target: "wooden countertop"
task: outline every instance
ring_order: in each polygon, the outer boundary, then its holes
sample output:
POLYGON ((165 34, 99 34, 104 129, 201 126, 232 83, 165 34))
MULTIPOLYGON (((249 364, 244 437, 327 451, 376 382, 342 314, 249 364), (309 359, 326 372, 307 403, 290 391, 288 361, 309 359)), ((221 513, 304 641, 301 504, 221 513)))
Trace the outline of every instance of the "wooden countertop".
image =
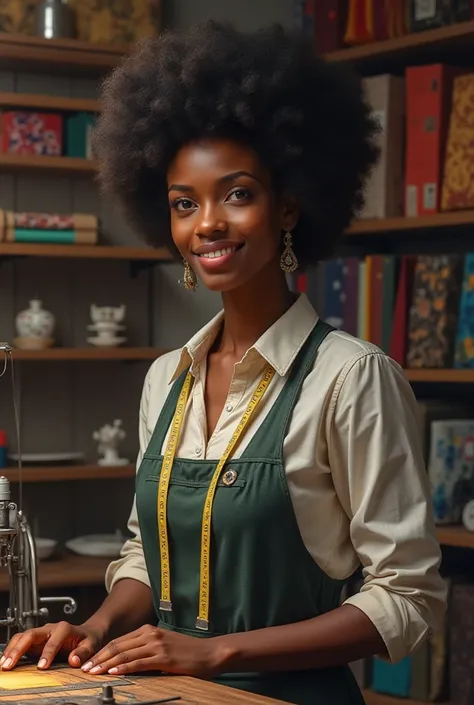
POLYGON ((176 696, 181 696, 181 700, 176 701, 176 705, 248 705, 285 705, 282 701, 268 698, 188 677, 176 676, 132 676, 125 678, 106 676, 92 676, 84 674, 81 670, 61 667, 39 673, 35 665, 25 665, 11 671, 0 671, 0 702, 21 703, 37 699, 51 697, 91 696, 100 694, 102 684, 113 684, 117 705, 127 702, 128 697, 138 705, 141 701, 176 696), (29 688, 31 693, 23 695, 18 692, 18 688, 29 688), (58 691, 58 688, 72 685, 73 689, 58 691), (84 687, 78 687, 83 683, 84 687))

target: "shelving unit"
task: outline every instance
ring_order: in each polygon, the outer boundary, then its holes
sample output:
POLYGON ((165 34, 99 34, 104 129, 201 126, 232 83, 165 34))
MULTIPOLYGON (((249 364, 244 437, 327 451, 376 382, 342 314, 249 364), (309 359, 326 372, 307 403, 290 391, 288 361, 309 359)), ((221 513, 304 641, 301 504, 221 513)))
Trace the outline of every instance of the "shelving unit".
POLYGON ((115 67, 129 50, 129 46, 93 44, 73 39, 59 39, 51 40, 16 34, 0 33, 0 68, 5 69, 38 72, 99 77, 108 72, 115 67))
POLYGON ((407 379, 411 382, 448 383, 474 383, 474 370, 454 369, 435 369, 422 368, 418 369, 406 369, 405 372, 407 379))
POLYGON ((100 104, 98 100, 89 99, 71 98, 58 96, 37 94, 25 94, 10 92, 0 93, 0 108, 21 108, 45 111, 84 112, 91 112, 96 113, 100 112, 100 104))
POLYGON ((6 153, 8 154, 0 154, 0 172, 9 172, 14 173, 21 172, 44 171, 53 172, 73 176, 75 175, 82 176, 94 175, 97 171, 97 166, 95 161, 83 158, 60 156, 27 156, 6 153))
MULTIPOLYGON (((38 568, 38 582, 40 590, 47 589, 103 585, 106 570, 112 559, 105 558, 78 556, 71 554, 66 554, 58 558, 53 558, 43 561, 39 561, 38 568)), ((8 573, 5 569, 0 574, 0 592, 8 591, 8 573)))
POLYGON ((21 256, 38 257, 100 259, 115 259, 148 261, 157 262, 172 262, 171 252, 163 248, 133 247, 97 245, 64 245, 44 244, 0 243, 0 257, 12 257, 21 256))
POLYGON ((395 71, 401 67, 433 61, 438 62, 444 60, 447 56, 454 57, 465 64, 474 48, 474 22, 471 21, 419 32, 396 38, 343 49, 326 54, 326 60, 351 63, 364 75, 389 71, 395 71))
POLYGON ((437 536, 441 545, 462 548, 467 548, 474 549, 474 533, 467 531, 463 526, 459 526, 439 526, 437 529, 437 536))
MULTIPOLYGON (((49 467, 43 466, 29 466, 23 467, 21 472, 23 483, 42 483, 47 482, 66 481, 116 479, 129 478, 135 476, 136 469, 134 465, 130 464, 124 466, 110 467, 105 467, 97 465, 83 465, 53 466, 49 467)), ((17 467, 8 467, 0 469, 0 473, 7 477, 13 483, 19 483, 20 472, 17 467)))
POLYGON ((149 347, 136 348, 118 347, 102 348, 98 347, 82 348, 69 348, 53 347, 44 350, 32 351, 13 349, 12 354, 14 360, 25 361, 90 361, 99 360, 122 361, 153 360, 159 357, 167 351, 149 347))
POLYGON ((450 211, 417 217, 399 217, 384 219, 357 220, 346 231, 346 236, 365 235, 372 235, 379 234, 384 236, 388 236, 392 233, 399 233, 403 231, 422 231, 426 234, 432 233, 433 229, 438 229, 465 226, 474 226, 474 210, 450 211))
MULTIPOLYGON (((364 76, 389 73, 403 75, 406 66, 445 62, 468 66, 474 66, 474 22, 466 22, 437 29, 422 31, 398 38, 339 50, 326 55, 327 60, 352 64, 364 76)), ((442 235, 449 229, 449 235, 472 237, 474 222, 474 210, 444 212, 416 218, 401 217, 378 220, 357 220, 346 231, 347 241, 368 237, 384 245, 390 239, 415 236, 424 238, 442 235)), ((474 370, 440 369, 406 369, 405 373, 411 383, 474 384, 474 370)), ((469 532, 462 526, 437 526, 437 535, 440 545, 474 550, 474 533, 469 532)), ((364 690, 365 705, 423 705, 417 701, 383 695, 369 690, 364 690)))

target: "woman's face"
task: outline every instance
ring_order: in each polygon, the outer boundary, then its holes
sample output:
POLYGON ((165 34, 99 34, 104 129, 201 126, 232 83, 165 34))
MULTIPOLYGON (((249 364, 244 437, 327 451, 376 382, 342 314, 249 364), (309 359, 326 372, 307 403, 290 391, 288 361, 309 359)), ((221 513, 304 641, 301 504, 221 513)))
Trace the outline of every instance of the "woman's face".
POLYGON ((241 287, 268 268, 279 267, 282 230, 291 230, 296 222, 296 213, 283 198, 277 199, 273 190, 270 174, 253 150, 230 140, 212 139, 186 144, 179 151, 170 166, 167 176, 171 214, 171 229, 174 242, 183 258, 187 260, 207 288, 222 292, 241 287))

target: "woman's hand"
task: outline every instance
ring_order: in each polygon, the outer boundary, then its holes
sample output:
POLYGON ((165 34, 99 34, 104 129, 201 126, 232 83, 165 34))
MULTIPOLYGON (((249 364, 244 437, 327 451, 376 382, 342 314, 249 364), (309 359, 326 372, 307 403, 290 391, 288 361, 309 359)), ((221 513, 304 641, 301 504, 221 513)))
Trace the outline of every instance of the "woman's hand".
POLYGON ((137 630, 111 641, 82 667, 83 671, 96 675, 105 673, 116 674, 129 674, 142 671, 162 671, 168 673, 186 675, 202 678, 209 678, 219 673, 225 661, 225 655, 215 639, 194 637, 162 629, 149 625, 145 625, 137 630))
POLYGON ((0 666, 5 670, 9 670, 15 667, 21 657, 25 654, 39 656, 38 668, 47 669, 59 653, 67 656, 69 665, 73 667, 78 667, 93 656, 101 647, 105 640, 105 634, 99 630, 85 625, 76 626, 63 621, 58 623, 48 624, 38 628, 30 629, 24 632, 15 634, 7 645, 0 661, 0 666))

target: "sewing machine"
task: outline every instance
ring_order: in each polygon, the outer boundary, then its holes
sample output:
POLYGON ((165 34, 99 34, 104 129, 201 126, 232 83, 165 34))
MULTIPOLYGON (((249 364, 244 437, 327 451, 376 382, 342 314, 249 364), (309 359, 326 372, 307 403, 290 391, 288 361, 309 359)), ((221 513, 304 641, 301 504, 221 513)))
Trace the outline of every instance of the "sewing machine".
MULTIPOLYGON (((77 605, 73 598, 64 596, 52 597, 40 597, 38 593, 36 548, 32 533, 26 517, 21 507, 11 501, 10 481, 5 477, 0 475, 0 567, 9 570, 9 605, 5 615, 0 618, 0 626, 6 627, 6 643, 14 633, 39 626, 48 620, 47 604, 55 602, 64 603, 64 613, 70 615, 76 611, 77 605)), ((20 471, 19 494, 22 498, 21 457, 19 422, 15 400, 15 391, 13 362, 10 358, 12 374, 12 388, 18 444, 19 467, 20 471)), ((12 349, 10 345, 0 342, 0 353, 4 352, 5 360, 2 372, 0 356, 0 378, 5 374, 12 349)))

